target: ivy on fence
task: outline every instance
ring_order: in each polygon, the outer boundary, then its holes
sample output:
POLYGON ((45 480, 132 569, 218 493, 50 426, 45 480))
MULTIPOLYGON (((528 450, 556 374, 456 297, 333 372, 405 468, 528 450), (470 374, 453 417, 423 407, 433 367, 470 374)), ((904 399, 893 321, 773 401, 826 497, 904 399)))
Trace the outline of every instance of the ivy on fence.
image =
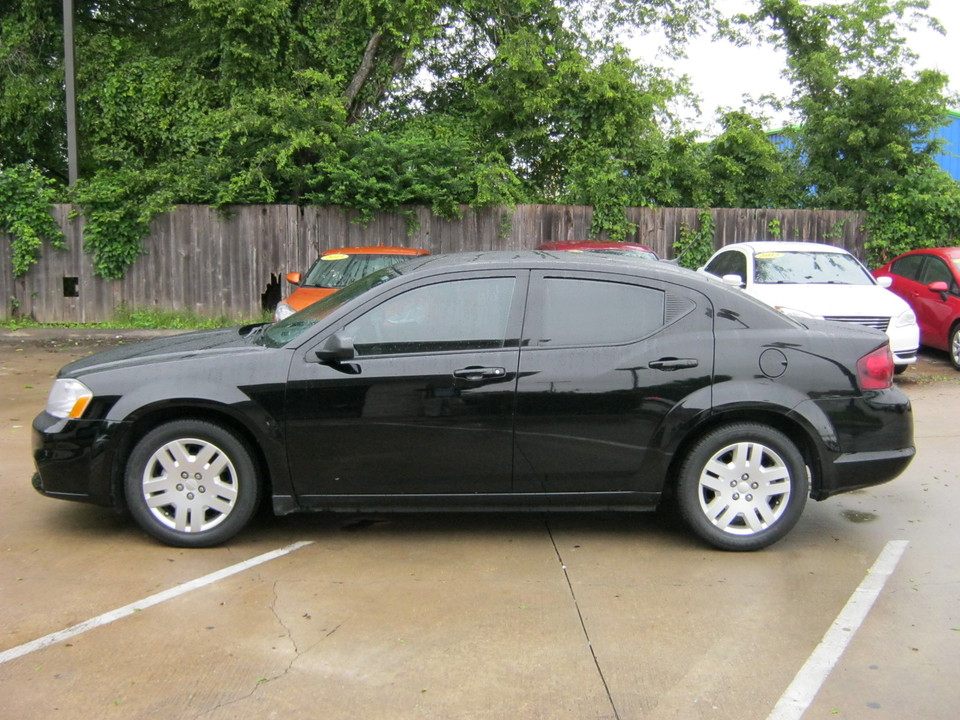
POLYGON ((57 191, 53 182, 44 176, 29 162, 6 168, 0 168, 0 230, 12 235, 12 266, 15 277, 23 276, 32 264, 36 263, 44 240, 59 248, 65 247, 63 235, 50 210, 57 198, 57 191))

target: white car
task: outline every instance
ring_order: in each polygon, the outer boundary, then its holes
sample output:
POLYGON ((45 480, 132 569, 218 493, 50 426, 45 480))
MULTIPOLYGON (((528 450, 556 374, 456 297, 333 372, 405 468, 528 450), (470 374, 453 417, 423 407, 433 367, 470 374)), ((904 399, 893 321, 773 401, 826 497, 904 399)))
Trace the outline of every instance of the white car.
POLYGON ((699 271, 720 277, 727 283, 738 285, 747 293, 793 317, 857 323, 886 331, 898 373, 916 361, 919 342, 919 329, 915 314, 905 301, 886 289, 890 283, 876 280, 862 263, 844 249, 830 245, 807 242, 761 241, 730 244, 717 251, 699 271))

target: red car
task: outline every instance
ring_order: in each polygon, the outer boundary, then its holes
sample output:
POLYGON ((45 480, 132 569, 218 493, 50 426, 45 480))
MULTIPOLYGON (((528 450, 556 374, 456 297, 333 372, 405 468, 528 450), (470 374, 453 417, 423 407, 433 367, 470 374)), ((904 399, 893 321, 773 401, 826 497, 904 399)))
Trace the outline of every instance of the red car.
POLYGON ((654 260, 659 260, 658 255, 651 249, 640 244, 624 242, 575 240, 576 241, 560 241, 544 243, 538 246, 536 250, 554 250, 563 251, 586 252, 624 256, 637 257, 654 260))
POLYGON ((920 327, 920 344, 942 350, 946 350, 954 367, 960 371, 960 247, 941 247, 917 249, 896 257, 884 266, 873 271, 875 278, 888 277, 893 281, 889 289, 907 302, 915 312, 920 327))
POLYGON ((293 293, 278 304, 273 319, 279 321, 368 274, 417 256, 430 254, 427 250, 418 248, 378 246, 363 246, 331 249, 324 251, 307 272, 305 277, 298 272, 287 273, 286 279, 298 287, 293 293))

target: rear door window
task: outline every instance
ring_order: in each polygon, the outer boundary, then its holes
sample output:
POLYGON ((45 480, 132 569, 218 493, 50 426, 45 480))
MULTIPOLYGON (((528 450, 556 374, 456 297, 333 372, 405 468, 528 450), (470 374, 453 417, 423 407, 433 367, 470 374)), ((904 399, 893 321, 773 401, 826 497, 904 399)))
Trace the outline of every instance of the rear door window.
POLYGON ((540 326, 542 331, 536 342, 539 347, 552 347, 578 345, 618 344, 634 341, 652 333, 664 325, 664 292, 657 289, 626 283, 576 278, 557 278, 544 278, 540 326))

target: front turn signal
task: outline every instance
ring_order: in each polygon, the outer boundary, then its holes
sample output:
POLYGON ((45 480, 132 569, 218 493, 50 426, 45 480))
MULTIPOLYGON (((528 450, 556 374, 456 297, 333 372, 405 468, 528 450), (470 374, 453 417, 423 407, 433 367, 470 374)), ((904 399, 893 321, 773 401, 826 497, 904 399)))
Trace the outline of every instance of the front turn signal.
POLYGON ((77 419, 83 415, 93 397, 92 391, 76 378, 58 378, 54 383, 47 400, 46 411, 55 417, 77 419))

